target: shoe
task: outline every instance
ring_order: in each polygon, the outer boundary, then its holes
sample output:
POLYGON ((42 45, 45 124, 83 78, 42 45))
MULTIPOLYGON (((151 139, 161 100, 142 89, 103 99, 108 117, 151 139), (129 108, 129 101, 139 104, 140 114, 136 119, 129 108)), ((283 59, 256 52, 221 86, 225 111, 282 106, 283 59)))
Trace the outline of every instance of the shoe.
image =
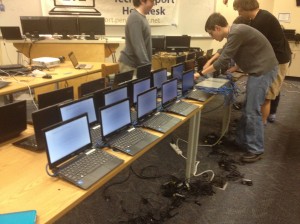
POLYGON ((269 115, 267 120, 271 123, 274 123, 276 119, 276 114, 271 114, 269 115))
POLYGON ((255 162, 261 159, 263 154, 263 153, 258 154, 254 154, 254 153, 247 151, 249 152, 243 153, 245 154, 241 157, 241 161, 251 163, 251 162, 255 162))

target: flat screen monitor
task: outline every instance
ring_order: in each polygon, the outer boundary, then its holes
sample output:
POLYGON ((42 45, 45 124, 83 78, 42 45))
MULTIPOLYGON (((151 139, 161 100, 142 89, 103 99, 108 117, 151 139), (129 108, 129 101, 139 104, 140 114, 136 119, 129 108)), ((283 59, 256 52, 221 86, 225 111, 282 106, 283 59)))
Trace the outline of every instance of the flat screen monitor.
POLYGON ((42 34, 44 35, 51 34, 51 30, 49 26, 49 17, 43 16, 20 16, 21 25, 23 34, 25 35, 29 38, 36 38, 36 39, 40 38, 41 33, 42 34))
POLYGON ((170 52, 179 52, 188 51, 190 47, 190 45, 191 37, 186 35, 181 35, 183 36, 166 36, 166 50, 170 52))
POLYGON ((52 33, 53 34, 61 35, 63 37, 59 38, 64 40, 67 39, 71 39, 69 35, 78 35, 79 33, 78 34, 77 18, 75 17, 49 17, 49 20, 52 33))
POLYGON ((156 52, 164 51, 166 50, 165 45, 166 37, 164 36, 153 36, 151 37, 152 41, 152 46, 153 54, 158 53, 156 52))
POLYGON ((85 39, 95 40, 96 39, 95 35, 105 35, 105 21, 104 17, 79 17, 78 20, 79 35, 88 35, 85 39))

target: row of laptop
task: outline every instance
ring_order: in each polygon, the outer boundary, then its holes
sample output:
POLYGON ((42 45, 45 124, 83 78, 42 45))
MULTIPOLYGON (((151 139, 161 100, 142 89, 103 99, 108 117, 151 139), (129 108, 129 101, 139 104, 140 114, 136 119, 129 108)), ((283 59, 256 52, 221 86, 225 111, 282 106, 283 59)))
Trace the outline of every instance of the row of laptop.
MULTIPOLYGON (((185 102, 178 99, 178 82, 176 78, 166 80, 167 73, 164 68, 151 74, 159 74, 157 79, 146 78, 132 81, 122 85, 115 89, 107 88, 102 89, 80 99, 62 104, 46 107, 35 112, 32 115, 33 124, 35 135, 16 142, 14 144, 21 147, 35 149, 35 150, 46 149, 49 168, 57 175, 84 189, 86 189, 98 180, 123 162, 122 160, 107 153, 105 151, 94 148, 95 144, 103 146, 107 146, 130 155, 134 155, 149 145, 157 141, 158 137, 139 127, 147 127, 160 132, 164 133, 178 124, 181 120, 159 110, 161 110, 186 116, 196 110, 197 106, 185 102), (92 174, 86 175, 87 171, 75 172, 78 174, 70 174, 69 163, 80 161, 79 157, 96 157, 94 161, 103 161, 101 162, 83 162, 87 164, 97 165, 97 168, 88 168, 92 174), (162 92, 161 101, 158 107, 157 98, 158 89, 162 92), (136 106, 134 111, 131 106, 136 106), (182 107, 180 112, 177 107, 182 107), (99 165, 103 163, 106 165, 99 165)), ((181 95, 188 95, 186 91, 187 82, 190 86, 189 93, 198 92, 192 89, 194 85, 193 76, 194 72, 191 70, 182 74, 182 82, 181 95)), ((22 101, 14 104, 23 104, 24 108, 24 103, 22 101)))

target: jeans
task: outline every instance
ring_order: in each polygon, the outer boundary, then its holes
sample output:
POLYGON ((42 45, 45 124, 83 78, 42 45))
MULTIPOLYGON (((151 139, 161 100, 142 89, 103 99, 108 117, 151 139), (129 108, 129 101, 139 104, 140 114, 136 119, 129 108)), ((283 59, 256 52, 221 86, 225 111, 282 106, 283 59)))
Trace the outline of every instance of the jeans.
POLYGON ((272 70, 261 75, 257 76, 249 75, 247 84, 246 89, 246 97, 245 106, 243 110, 242 116, 238 125, 236 142, 245 149, 255 154, 260 154, 264 152, 264 126, 262 121, 261 110, 261 106, 264 102, 269 87, 278 74, 278 68, 276 65, 272 70))

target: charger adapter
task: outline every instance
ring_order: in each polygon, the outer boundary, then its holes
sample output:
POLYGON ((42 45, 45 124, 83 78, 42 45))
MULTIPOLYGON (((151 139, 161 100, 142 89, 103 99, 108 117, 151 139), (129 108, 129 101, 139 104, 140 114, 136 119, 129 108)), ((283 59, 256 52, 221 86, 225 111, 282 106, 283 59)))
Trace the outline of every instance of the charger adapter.
POLYGON ((176 144, 172 143, 170 143, 170 145, 173 149, 178 155, 182 155, 182 151, 180 149, 176 144))

